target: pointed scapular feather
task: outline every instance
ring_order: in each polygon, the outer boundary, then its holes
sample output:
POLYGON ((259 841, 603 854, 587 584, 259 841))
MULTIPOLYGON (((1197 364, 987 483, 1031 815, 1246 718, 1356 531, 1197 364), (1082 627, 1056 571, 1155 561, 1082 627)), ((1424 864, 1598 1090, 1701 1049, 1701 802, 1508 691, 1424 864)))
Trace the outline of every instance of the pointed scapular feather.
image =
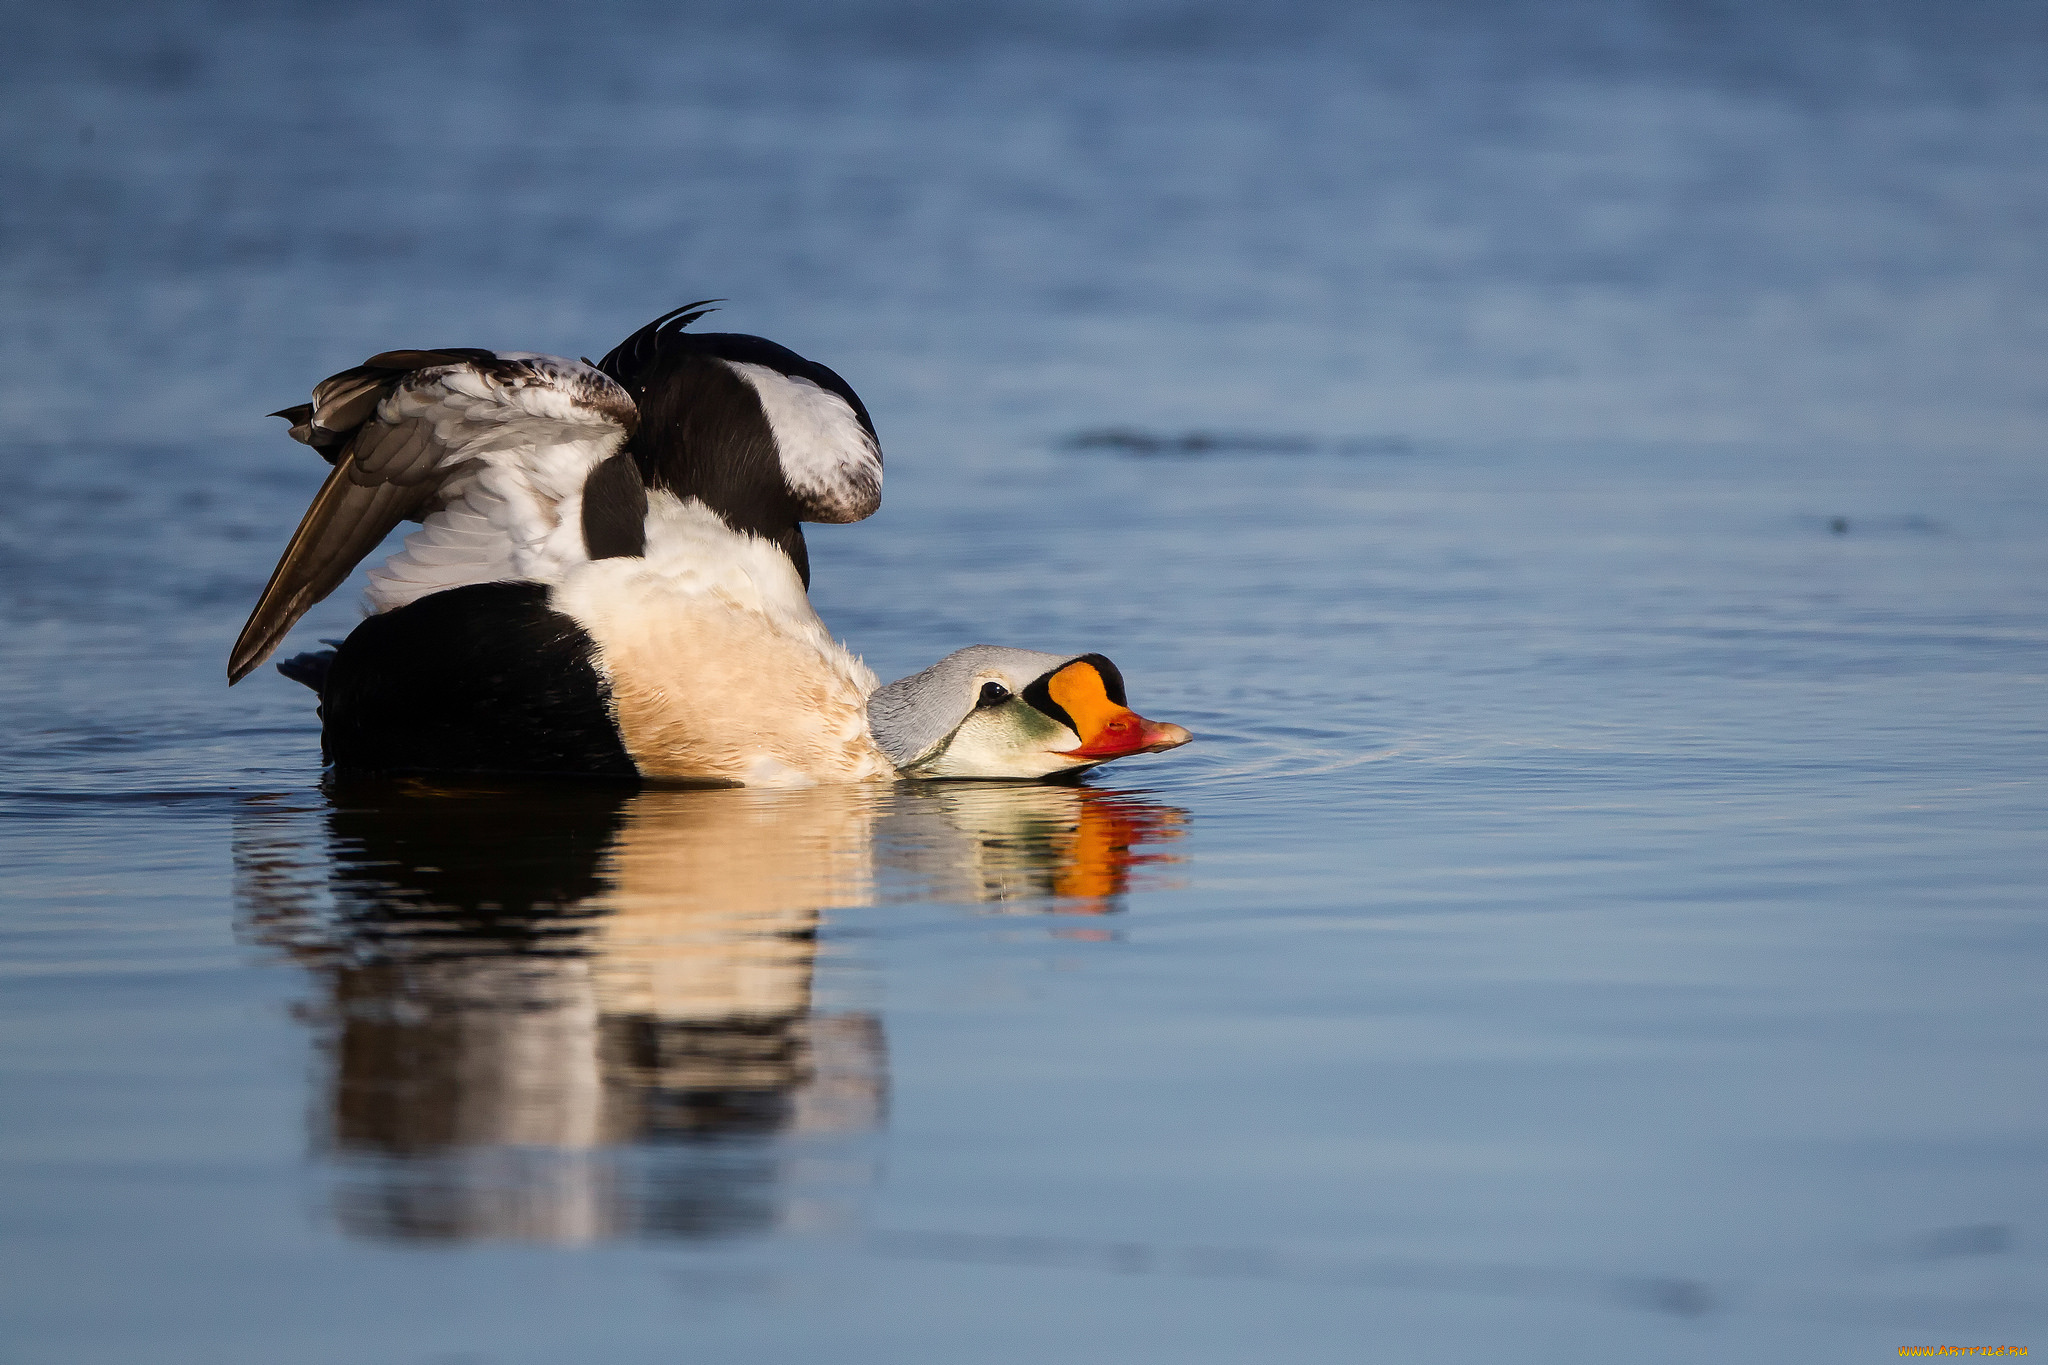
POLYGON ((709 299, 686 304, 663 314, 641 328, 612 350, 596 367, 620 383, 629 385, 630 378, 659 356, 664 338, 681 332, 714 309, 710 306, 725 300, 709 299))

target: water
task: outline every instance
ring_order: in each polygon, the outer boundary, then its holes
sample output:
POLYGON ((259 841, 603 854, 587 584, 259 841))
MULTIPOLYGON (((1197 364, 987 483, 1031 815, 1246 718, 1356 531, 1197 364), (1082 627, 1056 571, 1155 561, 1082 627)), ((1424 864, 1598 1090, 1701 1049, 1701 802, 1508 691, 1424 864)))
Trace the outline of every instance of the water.
MULTIPOLYGON (((25 1361, 1282 1360, 1865 1360, 1909 1344, 2035 1344, 2048 1316, 2041 681, 2048 672, 2048 488, 2041 468, 2048 60, 2025 6, 1465 7, 655 7, 317 11, 10 9, 5 71, 0 689, 5 878, 0 1357, 25 1361), (226 691, 225 651, 322 470, 268 418, 319 377, 391 345, 466 344, 596 355, 666 306, 718 292, 721 325, 781 339, 844 372, 877 414, 891 481, 876 519, 812 534, 820 612, 888 678, 973 641, 1109 653, 1143 712, 1194 728, 1195 746, 1106 768, 1085 788, 607 794, 321 786, 309 695, 270 671, 226 691)), ((300 642, 349 628, 347 590, 306 619, 300 642)))

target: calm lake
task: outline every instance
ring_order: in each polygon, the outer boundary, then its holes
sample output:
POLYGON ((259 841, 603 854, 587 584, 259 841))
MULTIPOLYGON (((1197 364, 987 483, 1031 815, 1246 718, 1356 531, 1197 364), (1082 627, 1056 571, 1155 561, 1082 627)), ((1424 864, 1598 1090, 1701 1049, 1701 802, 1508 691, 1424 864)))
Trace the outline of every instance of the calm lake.
MULTIPOLYGON (((2048 1346, 2048 19, 2028 4, 1328 3, 823 4, 65 7, 8 2, 0 96, 0 1039, 0 1360, 23 1365, 651 1362, 1869 1361, 1917 1344, 2048 1346), (1110 765, 1078 787, 938 784, 764 792, 323 785, 312 694, 267 668, 229 692, 226 652, 325 467, 265 415, 377 350, 455 344, 597 356, 660 311, 711 294, 730 300, 705 327, 765 334, 839 370, 872 409, 889 465, 881 513, 809 534, 819 612, 887 680, 975 642, 1111 656, 1138 711, 1196 732, 1187 749, 1110 765)), ((361 578, 306 617, 295 647, 350 629, 361 578)))

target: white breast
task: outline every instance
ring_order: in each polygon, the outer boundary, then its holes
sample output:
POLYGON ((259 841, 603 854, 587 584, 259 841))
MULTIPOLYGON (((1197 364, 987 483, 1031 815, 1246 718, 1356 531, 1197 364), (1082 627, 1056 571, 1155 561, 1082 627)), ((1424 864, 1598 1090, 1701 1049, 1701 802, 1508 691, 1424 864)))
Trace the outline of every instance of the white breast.
POLYGON ((700 503, 657 492, 650 499, 647 557, 605 559, 571 569, 551 594, 551 606, 576 620, 594 641, 623 742, 644 776, 660 780, 778 786, 894 778, 896 770, 869 737, 865 700, 878 684, 873 672, 831 638, 817 617, 787 556, 765 540, 733 531, 700 503))

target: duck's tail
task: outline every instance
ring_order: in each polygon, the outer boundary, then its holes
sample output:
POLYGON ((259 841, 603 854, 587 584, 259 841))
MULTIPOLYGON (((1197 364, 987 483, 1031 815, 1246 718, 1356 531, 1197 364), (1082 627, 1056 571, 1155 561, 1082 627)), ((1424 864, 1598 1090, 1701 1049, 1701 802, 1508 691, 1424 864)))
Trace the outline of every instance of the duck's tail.
MULTIPOLYGON (((336 656, 336 649, 332 647, 324 650, 299 654, 278 663, 276 667, 281 674, 321 694, 336 656)), ((338 646, 340 642, 323 640, 323 644, 338 646)))

